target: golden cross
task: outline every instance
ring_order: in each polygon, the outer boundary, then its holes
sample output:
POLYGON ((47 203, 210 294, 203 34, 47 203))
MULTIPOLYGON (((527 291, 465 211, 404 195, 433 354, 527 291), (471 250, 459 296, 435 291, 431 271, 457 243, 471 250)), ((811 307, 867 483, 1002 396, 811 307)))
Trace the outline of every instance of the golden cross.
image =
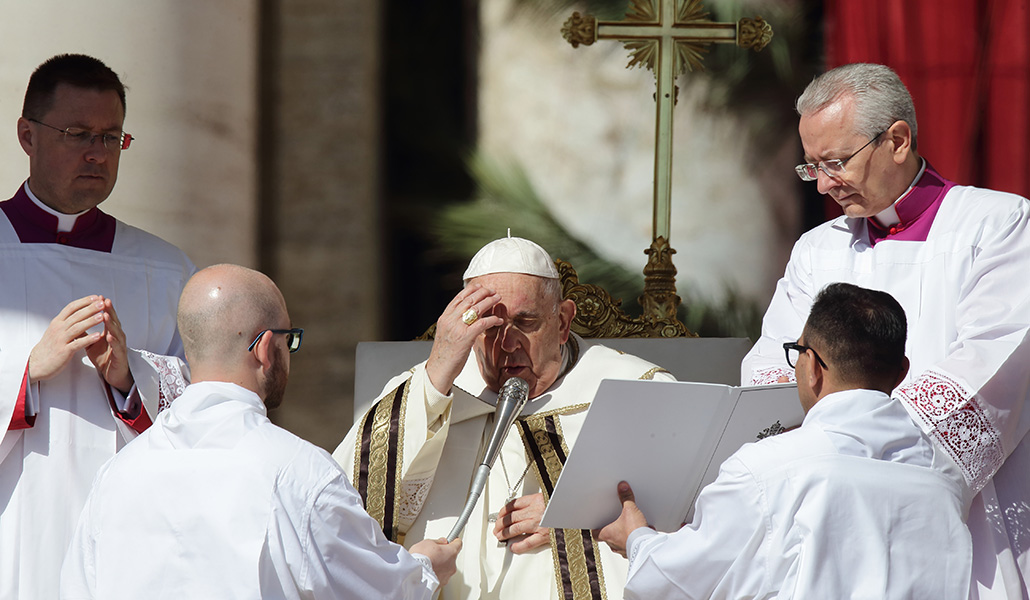
MULTIPOLYGON (((703 69, 701 55, 707 51, 704 46, 711 43, 735 43, 741 47, 762 50, 772 38, 772 28, 761 17, 742 19, 736 23, 719 23, 708 21, 700 0, 632 0, 624 21, 607 22, 576 12, 567 20, 562 29, 563 37, 575 47, 593 44, 596 40, 621 40, 632 55, 628 67, 643 66, 653 71, 656 79, 656 131, 654 181, 653 243, 649 253, 652 262, 663 254, 672 273, 671 290, 675 296, 675 270, 671 263, 672 249, 668 247, 671 217, 673 109, 676 99, 675 78, 686 70, 703 69)), ((680 299, 676 296, 674 305, 665 307, 659 312, 674 314, 680 299)), ((666 293, 670 285, 667 281, 660 286, 666 293)), ((648 292, 649 280, 645 285, 645 296, 648 292)))

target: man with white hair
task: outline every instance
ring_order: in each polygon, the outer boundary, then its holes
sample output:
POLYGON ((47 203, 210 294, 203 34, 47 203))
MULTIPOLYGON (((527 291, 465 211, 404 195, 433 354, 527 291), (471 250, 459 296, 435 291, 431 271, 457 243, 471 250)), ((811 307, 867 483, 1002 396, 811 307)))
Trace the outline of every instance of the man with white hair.
POLYGON ((972 502, 968 521, 973 540, 975 588, 980 597, 1027 598, 1030 572, 1030 481, 1025 474, 1030 465, 1030 411, 1025 410, 1030 393, 1030 286, 1030 202, 1019 196, 959 185, 946 179, 917 154, 915 111, 908 90, 892 70, 882 65, 856 64, 839 67, 815 78, 798 100, 799 131, 807 162, 796 167, 800 179, 813 182, 843 207, 845 215, 808 231, 796 244, 763 322, 762 336, 742 364, 742 382, 760 383, 792 379, 793 373, 783 358, 782 343, 797 340, 816 294, 828 283, 841 281, 888 292, 897 299, 909 315, 908 336, 909 376, 895 391, 920 429, 935 442, 934 466, 962 483, 972 502))
POLYGON ((431 599, 437 586, 451 575, 461 542, 422 541, 412 547, 413 555, 385 539, 337 465, 326 452, 272 424, 265 413, 281 403, 289 375, 291 354, 300 348, 303 330, 293 327, 283 297, 273 282, 262 273, 234 265, 217 265, 201 271, 187 282, 179 304, 178 321, 193 381, 148 430, 102 467, 97 477, 66 558, 61 578, 63 599, 220 598, 431 599))
POLYGON ((398 541, 447 536, 463 507, 484 435, 489 435, 499 389, 510 377, 520 377, 529 384, 529 401, 505 442, 483 493, 464 530, 464 550, 458 561, 457 572, 442 592, 442 598, 550 599, 621 598, 627 563, 601 544, 586 530, 550 530, 539 526, 543 510, 602 378, 674 380, 669 373, 643 360, 583 340, 569 331, 577 308, 572 300, 562 299, 558 273, 545 250, 529 240, 508 237, 487 244, 475 255, 463 277, 467 286, 450 302, 437 321, 435 339, 429 359, 390 381, 377 402, 353 427, 334 454, 389 537, 398 541))

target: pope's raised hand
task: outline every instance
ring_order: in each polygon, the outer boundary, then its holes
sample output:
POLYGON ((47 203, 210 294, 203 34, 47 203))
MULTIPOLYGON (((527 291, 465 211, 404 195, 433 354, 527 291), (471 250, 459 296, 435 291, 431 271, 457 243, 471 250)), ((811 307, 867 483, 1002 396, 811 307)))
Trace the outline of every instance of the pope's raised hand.
POLYGON ((434 343, 426 367, 427 374, 434 387, 442 394, 449 394, 454 380, 462 370, 477 337, 489 328, 500 325, 504 320, 490 313, 501 297, 495 292, 476 283, 471 283, 453 298, 437 321, 434 343), (471 320, 469 310, 474 311, 476 318, 471 320))
POLYGON ((40 340, 30 352, 28 363, 28 376, 30 381, 44 381, 52 378, 61 372, 77 352, 96 342, 104 335, 103 331, 87 333, 88 328, 104 323, 105 302, 103 296, 91 295, 69 302, 51 321, 40 340))
POLYGON ((104 333, 97 341, 86 347, 86 354, 107 383, 124 394, 129 392, 134 382, 128 367, 128 355, 126 339, 111 300, 106 298, 101 298, 104 303, 104 333))

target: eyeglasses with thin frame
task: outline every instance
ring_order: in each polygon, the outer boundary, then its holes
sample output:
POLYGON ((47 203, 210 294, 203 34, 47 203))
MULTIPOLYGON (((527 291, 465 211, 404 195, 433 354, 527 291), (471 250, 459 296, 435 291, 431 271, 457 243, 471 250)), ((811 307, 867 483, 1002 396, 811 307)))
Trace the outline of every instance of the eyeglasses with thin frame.
POLYGON ((838 177, 846 173, 845 164, 871 144, 887 131, 885 130, 877 134, 864 145, 846 158, 842 159, 834 159, 820 162, 816 164, 807 163, 795 166, 795 170, 798 176, 804 181, 813 181, 817 179, 819 170, 822 170, 828 177, 838 177))
POLYGON ((90 147, 96 139, 100 138, 103 145, 108 151, 117 152, 128 149, 131 143, 135 138, 130 134, 123 131, 117 134, 107 133, 97 133, 82 128, 72 127, 62 129, 31 118, 27 120, 62 133, 64 142, 72 146, 83 150, 90 147))
POLYGON ((304 330, 301 328, 293 328, 291 329, 267 329, 260 332, 254 339, 247 348, 248 352, 252 351, 261 338, 266 332, 270 332, 274 334, 286 334, 288 348, 290 353, 294 353, 298 351, 300 347, 304 330))
POLYGON ((785 342, 783 346, 788 364, 792 368, 796 368, 796 364, 800 354, 809 351, 811 351, 813 355, 819 363, 825 370, 829 368, 813 348, 793 342, 785 342))

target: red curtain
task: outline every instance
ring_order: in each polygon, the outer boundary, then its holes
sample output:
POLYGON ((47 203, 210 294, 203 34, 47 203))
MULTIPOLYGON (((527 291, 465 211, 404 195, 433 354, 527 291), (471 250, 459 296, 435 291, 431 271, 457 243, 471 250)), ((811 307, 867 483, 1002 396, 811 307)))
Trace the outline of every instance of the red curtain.
POLYGON ((918 118, 918 152, 946 177, 957 182, 1030 196, 1030 9, 1026 0, 825 0, 825 32, 828 68, 854 62, 874 62, 888 65, 897 72, 913 96, 918 118))

